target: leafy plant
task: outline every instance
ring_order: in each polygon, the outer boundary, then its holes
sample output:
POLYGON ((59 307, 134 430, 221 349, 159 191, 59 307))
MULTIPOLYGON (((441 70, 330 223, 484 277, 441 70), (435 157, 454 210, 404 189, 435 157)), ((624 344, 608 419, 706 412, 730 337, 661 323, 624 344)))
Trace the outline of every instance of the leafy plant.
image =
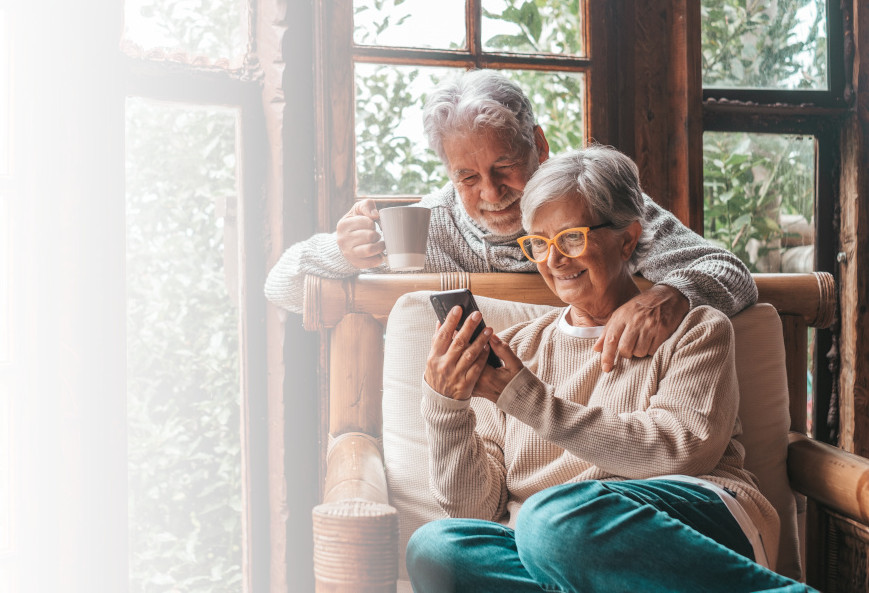
POLYGON ((825 0, 703 0, 701 4, 702 24, 702 57, 703 85, 709 87, 786 88, 826 88, 826 59, 825 0))
MULTIPOLYGON (((579 0, 569 0, 565 2, 554 0, 503 0, 497 10, 482 8, 484 18, 492 22, 499 22, 514 30, 514 33, 500 33, 488 38, 485 42, 486 49, 498 51, 534 53, 547 53, 580 55, 584 52, 580 4, 579 0)), ((484 19, 484 32, 486 23, 484 19)))
POLYGON ((746 263, 752 271, 760 271, 757 266, 758 259, 781 247, 783 233, 780 222, 780 214, 799 214, 811 222, 813 215, 813 177, 814 142, 810 139, 758 134, 706 133, 704 137, 705 236, 730 250, 746 263), (754 238, 760 245, 757 253, 749 253, 749 243, 754 238))
POLYGON ((130 591, 135 592, 236 593, 242 589, 241 550, 241 461, 238 312, 227 292, 224 279, 223 218, 219 215, 218 204, 233 199, 236 191, 235 164, 235 115, 232 111, 168 105, 133 99, 127 104, 127 355, 128 457, 130 523, 130 591))
POLYGON ((356 103, 356 132, 357 188, 361 194, 424 194, 448 181, 442 164, 435 154, 422 145, 421 105, 425 100, 425 94, 414 89, 416 79, 423 77, 427 79, 422 86, 427 90, 443 72, 425 74, 429 69, 402 68, 381 66, 370 70, 357 66, 356 103), (400 132, 399 128, 410 121, 417 132, 416 139, 400 132))

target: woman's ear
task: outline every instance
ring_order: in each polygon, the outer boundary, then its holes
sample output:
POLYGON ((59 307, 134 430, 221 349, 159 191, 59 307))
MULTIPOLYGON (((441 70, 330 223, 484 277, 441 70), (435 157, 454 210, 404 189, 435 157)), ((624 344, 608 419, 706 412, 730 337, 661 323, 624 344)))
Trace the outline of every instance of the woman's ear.
POLYGON ((629 260, 633 254, 637 246, 639 240, 642 234, 643 228, 639 221, 634 221, 623 230, 623 239, 621 255, 624 261, 629 260))

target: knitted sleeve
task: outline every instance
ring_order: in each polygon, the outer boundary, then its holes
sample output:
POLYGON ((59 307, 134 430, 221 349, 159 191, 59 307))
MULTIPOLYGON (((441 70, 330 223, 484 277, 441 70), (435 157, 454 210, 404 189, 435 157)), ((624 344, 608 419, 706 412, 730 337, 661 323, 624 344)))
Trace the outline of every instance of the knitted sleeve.
MULTIPOLYGON (((289 247, 271 270, 267 278, 264 290, 266 298, 273 303, 294 313, 301 313, 303 309, 304 279, 307 274, 333 279, 340 279, 358 274, 361 271, 346 260, 338 247, 335 233, 320 233, 289 247)), ((370 271, 377 271, 381 268, 374 268, 370 271)))
MULTIPOLYGON (((543 439, 553 443, 610 474, 630 479, 643 479, 658 475, 679 474, 700 476, 710 473, 718 464, 730 440, 736 419, 739 397, 735 371, 732 328, 728 319, 708 306, 691 310, 675 334, 662 348, 656 374, 660 374, 655 391, 647 400, 628 407, 617 403, 643 390, 644 373, 625 372, 620 376, 597 384, 587 405, 552 396, 551 388, 525 368, 508 384, 498 400, 498 408, 529 426, 543 439)), ((565 351, 555 363, 568 366, 573 364, 571 352, 565 351)))
POLYGON ((429 460, 429 480, 431 491, 441 508, 451 517, 473 518, 496 521, 505 514, 507 501, 506 470, 503 451, 504 439, 504 417, 491 402, 477 398, 470 400, 454 400, 437 393, 423 380, 421 410, 425 423, 429 460), (481 414, 479 425, 486 430, 477 432, 477 414, 481 414))
POLYGON ((670 286, 680 291, 689 301, 691 309, 700 305, 709 305, 731 316, 757 301, 757 289, 749 271, 740 259, 727 250, 715 246, 686 227, 672 214, 645 195, 645 212, 644 227, 646 235, 643 240, 645 250, 634 263, 638 272, 649 281, 670 286))

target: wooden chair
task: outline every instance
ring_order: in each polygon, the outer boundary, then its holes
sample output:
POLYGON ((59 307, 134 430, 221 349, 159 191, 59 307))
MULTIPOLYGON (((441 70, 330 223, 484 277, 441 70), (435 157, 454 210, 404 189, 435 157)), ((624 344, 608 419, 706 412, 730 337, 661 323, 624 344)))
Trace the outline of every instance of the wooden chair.
MULTIPOLYGON (((411 291, 469 288, 477 295, 500 298, 509 293, 510 300, 563 306, 536 274, 444 274, 364 275, 342 281, 307 277, 303 325, 310 331, 321 331, 328 344, 323 371, 327 373, 328 421, 329 438, 336 440, 328 455, 322 504, 314 509, 314 565, 318 592, 395 592, 398 557, 398 515, 390 504, 382 454, 377 440, 382 434, 381 402, 384 324, 397 298, 411 291)), ((869 536, 869 461, 805 436, 806 423, 807 327, 826 328, 832 323, 835 306, 835 286, 829 273, 755 275, 761 302, 771 303, 779 313, 784 338, 792 431, 787 456, 788 474, 792 489, 807 496, 809 506, 803 542, 807 582, 823 591, 865 591, 867 568, 865 552, 869 536), (843 566, 839 552, 846 538, 851 549, 857 549, 843 566)))

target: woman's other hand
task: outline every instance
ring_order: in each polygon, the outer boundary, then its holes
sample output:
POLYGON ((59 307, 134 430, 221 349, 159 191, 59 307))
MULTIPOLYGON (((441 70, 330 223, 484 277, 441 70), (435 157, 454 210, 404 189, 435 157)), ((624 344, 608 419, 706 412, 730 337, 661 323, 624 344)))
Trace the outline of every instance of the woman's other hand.
POLYGON ((491 335, 489 343, 493 351, 504 363, 502 367, 496 369, 487 364, 480 375, 472 394, 473 396, 482 397, 496 403, 506 385, 524 368, 523 363, 503 340, 495 334, 491 335))
POLYGON ((424 376, 427 384, 439 394, 458 400, 465 400, 470 398, 476 384, 485 366, 489 348, 489 340, 492 335, 492 328, 485 328, 475 340, 471 342, 472 333, 482 319, 481 313, 475 311, 467 319, 460 330, 455 331, 463 310, 457 305, 449 313, 443 323, 439 325, 433 339, 424 376))

